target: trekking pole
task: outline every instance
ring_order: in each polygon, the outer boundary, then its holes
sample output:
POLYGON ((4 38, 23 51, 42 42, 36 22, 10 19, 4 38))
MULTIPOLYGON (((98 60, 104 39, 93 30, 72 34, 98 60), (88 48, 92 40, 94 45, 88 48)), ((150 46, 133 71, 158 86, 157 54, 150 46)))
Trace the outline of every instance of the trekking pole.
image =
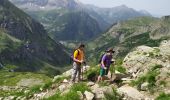
POLYGON ((84 69, 82 68, 82 81, 83 79, 83 71, 85 68, 85 73, 86 71, 86 62, 82 63, 84 64, 84 67, 83 65, 84 69))

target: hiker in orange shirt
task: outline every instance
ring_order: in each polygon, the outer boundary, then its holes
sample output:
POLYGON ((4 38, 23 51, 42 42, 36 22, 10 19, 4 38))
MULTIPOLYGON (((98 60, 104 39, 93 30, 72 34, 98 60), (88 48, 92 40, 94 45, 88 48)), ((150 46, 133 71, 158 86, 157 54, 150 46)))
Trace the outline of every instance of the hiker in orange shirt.
POLYGON ((75 79, 78 73, 78 81, 82 80, 80 78, 81 70, 81 66, 84 62, 85 63, 84 51, 85 45, 84 44, 80 44, 79 48, 74 51, 73 58, 73 68, 72 77, 71 81, 74 82, 75 82, 75 79))

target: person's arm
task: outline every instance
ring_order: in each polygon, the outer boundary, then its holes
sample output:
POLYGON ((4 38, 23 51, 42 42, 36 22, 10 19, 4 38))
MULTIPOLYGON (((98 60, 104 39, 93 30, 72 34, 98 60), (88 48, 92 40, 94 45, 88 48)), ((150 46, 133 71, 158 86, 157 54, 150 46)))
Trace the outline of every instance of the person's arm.
POLYGON ((73 61, 74 60, 76 62, 82 63, 83 62, 77 59, 78 53, 80 53, 77 49, 74 53, 73 61))

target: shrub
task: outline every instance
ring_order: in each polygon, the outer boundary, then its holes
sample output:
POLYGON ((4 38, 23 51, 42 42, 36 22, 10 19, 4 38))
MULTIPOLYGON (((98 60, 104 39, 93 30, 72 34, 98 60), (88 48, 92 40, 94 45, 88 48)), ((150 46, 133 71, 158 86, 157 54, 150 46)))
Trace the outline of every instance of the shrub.
POLYGON ((122 66, 121 65, 117 65, 116 67, 115 65, 115 69, 118 71, 122 73, 126 73, 126 69, 122 66))
POLYGON ((156 76, 159 75, 160 72, 158 71, 160 70, 156 69, 161 67, 158 65, 156 65, 152 67, 151 70, 148 71, 147 74, 140 77, 135 81, 132 81, 131 84, 132 85, 134 86, 135 84, 138 88, 139 90, 141 85, 141 84, 145 82, 148 82, 149 83, 148 88, 149 92, 152 93, 153 93, 156 85, 155 86, 156 80, 156 76))
POLYGON ((84 75, 88 80, 95 81, 96 79, 97 74, 98 75, 100 70, 100 66, 97 66, 90 68, 84 75))
POLYGON ((161 93, 156 99, 157 100, 170 100, 170 94, 161 93))
POLYGON ((61 96, 61 94, 62 93, 58 92, 53 96, 52 96, 47 99, 44 100, 81 100, 79 98, 79 94, 78 96, 77 91, 81 91, 83 93, 86 91, 91 91, 85 83, 78 83, 76 84, 75 84, 71 87, 69 92, 61 96))
POLYGON ((71 87, 71 91, 76 91, 74 92, 81 91, 83 93, 86 91, 90 91, 89 87, 84 83, 77 83, 79 84, 75 84, 71 87))

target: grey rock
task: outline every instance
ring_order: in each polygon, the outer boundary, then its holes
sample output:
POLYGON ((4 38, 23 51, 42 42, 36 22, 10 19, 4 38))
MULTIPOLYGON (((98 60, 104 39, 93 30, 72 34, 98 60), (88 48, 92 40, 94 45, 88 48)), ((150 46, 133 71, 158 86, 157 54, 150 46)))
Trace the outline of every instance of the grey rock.
POLYGON ((63 84, 58 87, 61 92, 62 92, 67 89, 67 86, 64 84, 63 84))
POLYGON ((88 81, 87 86, 92 86, 96 84, 93 82, 89 82, 88 81))
POLYGON ((119 88, 118 87, 118 92, 120 95, 125 97, 126 99, 127 100, 141 100, 145 98, 146 97, 142 94, 136 89, 132 87, 128 86, 123 86, 119 88))
POLYGON ((141 86, 141 90, 145 91, 149 89, 148 88, 149 83, 147 82, 143 83, 141 86))
POLYGON ((94 96, 94 94, 90 92, 86 91, 85 90, 84 95, 85 95, 87 100, 93 100, 94 96))

